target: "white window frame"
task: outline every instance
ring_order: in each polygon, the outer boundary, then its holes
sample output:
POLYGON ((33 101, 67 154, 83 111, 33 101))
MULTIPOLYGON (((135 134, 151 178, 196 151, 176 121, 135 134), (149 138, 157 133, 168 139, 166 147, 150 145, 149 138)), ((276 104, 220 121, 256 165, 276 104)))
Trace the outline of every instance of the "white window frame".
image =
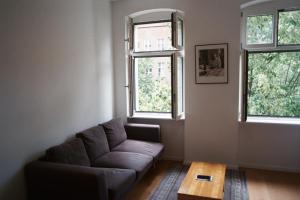
MULTIPOLYGON (((148 21, 144 23, 148 23, 171 22, 172 30, 172 43, 173 49, 169 50, 147 51, 142 51, 136 52, 134 49, 134 24, 132 18, 128 17, 127 21, 126 30, 126 38, 125 40, 127 44, 126 47, 127 71, 127 82, 126 86, 127 90, 127 97, 128 103, 127 107, 128 111, 127 113, 128 117, 149 118, 154 118, 173 119, 180 120, 185 118, 184 112, 185 96, 184 98, 185 93, 184 90, 185 86, 184 73, 185 73, 184 66, 184 22, 182 14, 177 12, 173 12, 171 16, 171 20, 153 21, 148 21), (160 56, 171 56, 171 84, 172 92, 171 94, 172 108, 170 113, 149 112, 143 113, 135 111, 135 81, 134 66, 134 61, 135 57, 157 57, 160 56), (182 98, 182 111, 178 111, 178 103, 177 84, 177 57, 182 57, 182 63, 183 67, 182 72, 183 79, 182 82, 183 91, 182 98), (179 19, 183 21, 182 30, 183 45, 176 44, 177 38, 177 21, 179 19)), ((141 24, 140 22, 135 24, 141 24)))
POLYGON ((274 12, 272 12, 268 11, 270 12, 254 14, 253 11, 251 14, 247 14, 247 12, 246 12, 241 15, 245 15, 247 16, 243 18, 244 30, 245 30, 243 33, 243 40, 242 44, 244 44, 243 48, 257 49, 268 48, 272 48, 276 47, 275 40, 277 37, 277 28, 273 28, 276 26, 277 22, 277 14, 276 16, 274 12), (273 29, 272 38, 272 43, 258 44, 247 44, 247 35, 246 37, 247 31, 247 19, 248 17, 261 16, 267 16, 270 15, 272 16, 273 29))
POLYGON ((279 12, 284 11, 300 10, 300 6, 289 8, 275 6, 269 9, 256 9, 243 10, 241 13, 241 41, 240 64, 240 70, 239 77, 240 75, 239 88, 239 114, 238 120, 242 122, 257 123, 294 124, 300 124, 300 118, 284 117, 276 117, 254 116, 247 116, 247 103, 248 71, 247 64, 248 56, 248 52, 279 52, 300 51, 300 44, 282 45, 278 45, 278 28, 279 12), (246 41, 247 27, 247 18, 253 16, 260 16, 263 15, 273 15, 273 43, 269 44, 252 44, 248 45, 246 41))

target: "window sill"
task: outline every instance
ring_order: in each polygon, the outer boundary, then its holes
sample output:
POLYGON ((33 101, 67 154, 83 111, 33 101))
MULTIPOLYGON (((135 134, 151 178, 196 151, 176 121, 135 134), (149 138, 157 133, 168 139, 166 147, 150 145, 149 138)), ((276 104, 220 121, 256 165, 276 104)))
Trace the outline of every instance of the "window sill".
POLYGON ((247 117, 247 119, 246 123, 257 123, 274 124, 285 124, 296 125, 300 125, 300 119, 298 118, 282 118, 266 117, 247 117))
POLYGON ((139 118, 150 119, 161 119, 172 120, 172 118, 171 113, 134 113, 132 117, 129 118, 137 118, 141 119, 139 118))

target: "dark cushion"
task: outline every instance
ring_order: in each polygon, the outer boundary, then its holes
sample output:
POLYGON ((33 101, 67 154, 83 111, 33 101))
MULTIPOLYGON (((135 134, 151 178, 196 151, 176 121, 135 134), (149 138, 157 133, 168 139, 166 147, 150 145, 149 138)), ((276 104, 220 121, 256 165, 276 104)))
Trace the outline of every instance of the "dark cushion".
POLYGON ((116 118, 118 119, 113 119, 107 122, 102 124, 103 127, 106 134, 110 149, 114 148, 116 146, 127 139, 127 136, 121 118, 116 118))
POLYGON ((97 126, 88 129, 80 133, 76 134, 77 137, 81 138, 84 144, 88 155, 92 163, 99 157, 106 153, 110 151, 106 135, 102 127, 101 126, 97 126))
POLYGON ((142 124, 132 123, 128 123, 124 125, 124 126, 127 136, 128 139, 138 140, 154 142, 160 142, 161 138, 160 133, 160 127, 159 125, 151 124, 142 124))
POLYGON ((108 186, 109 198, 111 200, 116 200, 123 199, 122 197, 132 188, 135 182, 136 178, 136 174, 134 170, 130 169, 110 169, 112 170, 107 170, 105 176, 106 174, 106 181, 108 186))
POLYGON ((133 169, 136 171, 137 175, 137 179, 140 179, 146 172, 151 166, 153 162, 153 157, 146 155, 137 153, 127 152, 119 152, 115 151, 117 152, 111 152, 104 155, 95 160, 95 163, 91 164, 95 167, 115 168, 128 169, 133 169))
POLYGON ((46 152, 46 160, 52 162, 68 164, 86 166, 90 166, 90 161, 87 154, 83 143, 81 139, 77 138, 75 138, 60 145, 59 145, 49 148, 46 152))
POLYGON ((111 150, 113 151, 132 152, 144 154, 151 156, 157 161, 162 152, 164 148, 164 145, 160 143, 134 140, 127 139, 127 140, 123 142, 111 150))

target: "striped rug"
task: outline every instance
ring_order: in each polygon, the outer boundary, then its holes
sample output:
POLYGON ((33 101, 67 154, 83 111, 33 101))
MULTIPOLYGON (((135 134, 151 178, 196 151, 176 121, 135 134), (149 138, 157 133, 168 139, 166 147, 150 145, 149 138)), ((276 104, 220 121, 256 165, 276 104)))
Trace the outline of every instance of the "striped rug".
MULTIPOLYGON (((155 191, 151 194, 150 200, 177 200, 177 192, 189 168, 189 165, 177 165, 172 168, 168 170, 165 176, 162 180, 160 184, 155 191)), ((248 192, 247 188, 245 172, 237 170, 228 169, 226 172, 225 185, 224 200, 248 200, 248 192)))

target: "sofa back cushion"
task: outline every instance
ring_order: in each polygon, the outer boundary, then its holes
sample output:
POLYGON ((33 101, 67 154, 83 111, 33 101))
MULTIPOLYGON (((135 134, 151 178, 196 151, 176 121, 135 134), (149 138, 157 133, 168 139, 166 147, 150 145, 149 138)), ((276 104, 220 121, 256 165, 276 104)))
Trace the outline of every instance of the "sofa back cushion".
POLYGON ((119 144, 127 139, 127 135, 125 131, 123 123, 120 117, 115 119, 113 119, 105 123, 101 124, 103 127, 107 137, 110 149, 112 149, 119 144))
POLYGON ((68 164, 85 166, 89 166, 91 165, 86 151, 83 143, 81 139, 77 138, 73 138, 72 140, 65 142, 64 143, 50 148, 46 151, 46 155, 45 160, 48 161, 52 162, 68 164))
POLYGON ((103 129, 104 128, 100 126, 97 126, 90 128, 80 133, 76 134, 77 137, 81 138, 83 142, 86 149, 88 155, 92 163, 99 157, 109 152, 110 152, 108 143, 106 135, 103 129))

